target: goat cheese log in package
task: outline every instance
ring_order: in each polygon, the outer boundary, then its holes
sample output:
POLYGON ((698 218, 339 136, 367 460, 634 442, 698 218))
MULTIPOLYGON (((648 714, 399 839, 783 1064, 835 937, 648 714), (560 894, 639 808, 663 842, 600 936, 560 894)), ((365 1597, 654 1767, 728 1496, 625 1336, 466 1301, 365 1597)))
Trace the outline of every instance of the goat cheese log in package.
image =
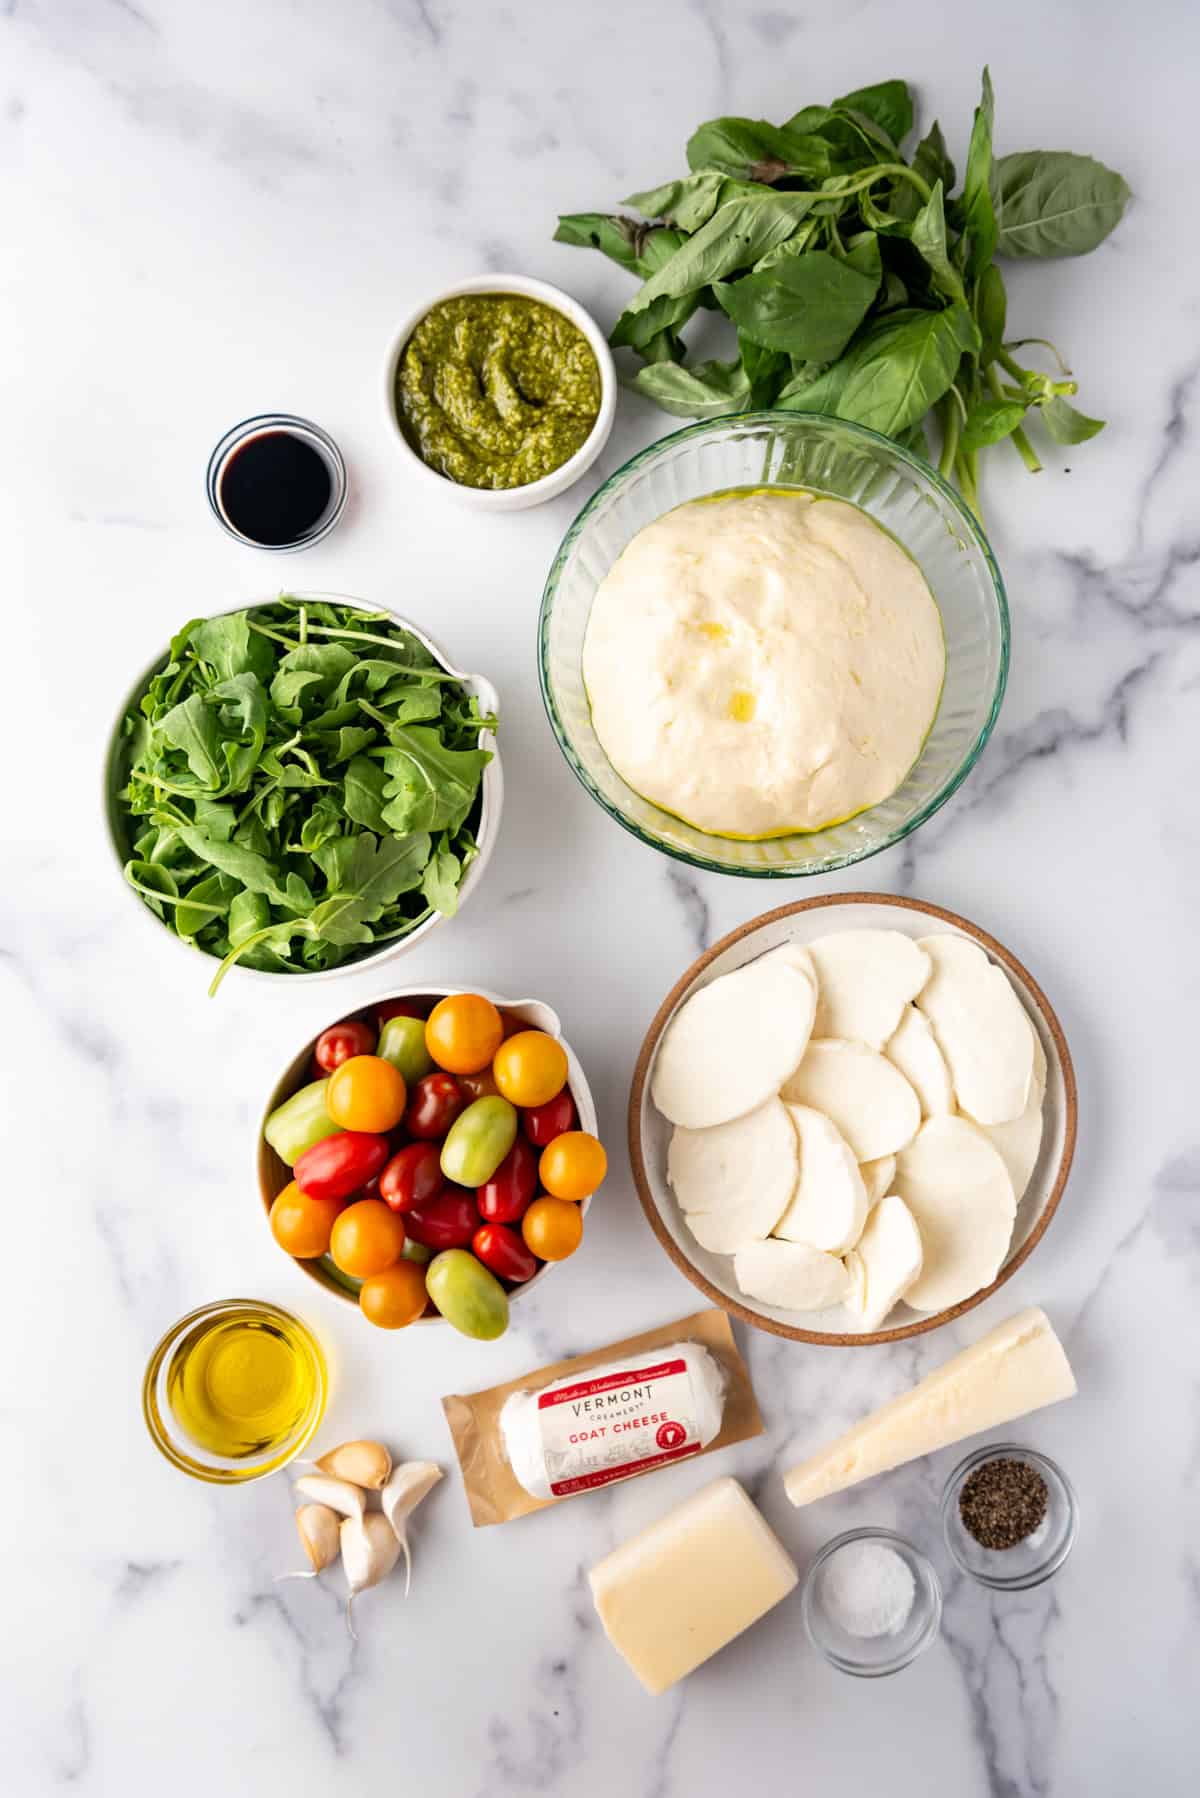
POLYGON ((463 1474, 472 1519, 477 1527, 507 1521, 557 1502, 758 1435, 764 1426, 726 1313, 714 1308, 481 1392, 442 1399, 463 1474))

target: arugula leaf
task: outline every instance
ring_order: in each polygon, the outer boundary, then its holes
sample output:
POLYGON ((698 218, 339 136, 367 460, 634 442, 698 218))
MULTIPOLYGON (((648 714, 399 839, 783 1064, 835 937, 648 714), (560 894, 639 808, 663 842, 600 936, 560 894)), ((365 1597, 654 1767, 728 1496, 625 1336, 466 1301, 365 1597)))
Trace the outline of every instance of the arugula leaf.
POLYGON ((998 231, 991 190, 992 170, 992 133, 994 114, 994 99, 989 70, 983 72, 981 102, 975 113, 966 169, 962 202, 967 247, 966 270, 972 276, 977 278, 992 260, 995 253, 998 231))
POLYGON ((747 337, 767 348, 816 361, 830 361, 839 356, 869 310, 880 284, 878 247, 874 248, 875 272, 872 276, 825 252, 817 251, 780 263, 765 272, 748 274, 735 283, 718 283, 713 287, 722 308, 747 337))
POLYGON ((380 756, 386 775, 384 821, 394 834, 459 828, 474 802, 483 768, 490 758, 486 750, 448 750, 435 730, 421 726, 398 727, 389 732, 390 745, 380 756))
POLYGON ((666 361, 640 368, 634 382, 635 389, 675 416, 697 419, 709 418, 749 409, 751 401, 750 381, 740 361, 729 362, 707 361, 690 368, 666 361))
POLYGON ((363 754, 357 754, 349 763, 344 778, 343 805, 346 815, 352 820, 370 830, 384 835, 388 828, 383 816, 386 776, 380 764, 363 754))
POLYGON ((446 916, 454 916, 458 907, 458 895, 464 866, 451 846, 449 837, 444 832, 427 863, 421 879, 421 890, 429 905, 446 916))
POLYGON ((247 672, 264 679, 272 669, 274 658, 269 642, 251 629, 248 614, 243 611, 198 621, 186 631, 187 645, 203 660, 212 666, 218 679, 225 680, 247 672))
POLYGON ((1008 155, 997 160, 993 176, 1000 223, 995 253, 1010 257, 1063 257, 1084 254, 1096 248, 1120 222, 1132 193, 1121 175, 1089 157, 1063 152, 1036 151, 1008 155))
POLYGON ((863 114, 887 134, 892 143, 898 146, 913 128, 914 116, 911 94, 907 83, 902 80, 890 80, 853 91, 834 102, 836 108, 863 114))
POLYGON ((193 693, 170 711, 157 724, 155 734, 166 743, 184 752, 191 772, 199 783, 215 792, 221 788, 223 772, 217 716, 200 693, 193 693))

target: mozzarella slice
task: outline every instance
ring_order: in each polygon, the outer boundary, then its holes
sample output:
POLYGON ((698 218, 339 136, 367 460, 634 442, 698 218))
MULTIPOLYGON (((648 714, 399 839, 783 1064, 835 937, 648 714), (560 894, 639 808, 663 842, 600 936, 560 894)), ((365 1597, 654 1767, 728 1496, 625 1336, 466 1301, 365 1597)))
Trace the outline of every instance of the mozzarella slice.
POLYGON ((892 930, 863 929, 841 932, 814 940, 809 946, 818 981, 818 1004, 814 1030, 817 1036, 858 1040, 880 1050, 897 1028, 903 1009, 925 985, 930 973, 930 960, 911 938, 892 930))
POLYGON ((919 1275, 905 1295, 909 1304, 921 1311, 940 1311, 969 1297, 992 1281, 1002 1264, 1011 1238, 1016 1206, 1012 1183, 1001 1157, 980 1128, 960 1116, 928 1119, 912 1143, 898 1155, 893 1188, 911 1211, 921 1238, 925 1262, 919 1275))
POLYGON ((904 1008, 898 1027, 886 1046, 885 1054, 907 1079, 916 1091, 924 1117, 948 1115, 954 1111, 954 1094, 948 1067, 929 1021, 920 1010, 910 1004, 904 1008))
POLYGON ((897 1302, 908 1294, 921 1272, 923 1263, 923 1245, 916 1221, 903 1199, 894 1193, 884 1197, 871 1211, 853 1256, 858 1266, 850 1271, 851 1287, 847 1302, 865 1333, 879 1329, 897 1302))
POLYGON ((809 1245, 840 1256, 856 1244, 866 1221, 868 1205, 866 1189, 856 1159, 844 1138, 826 1116, 804 1105, 787 1106, 799 1142, 799 1178, 792 1200, 773 1231, 777 1237, 809 1245))
POLYGON ((920 939, 932 963, 931 977, 915 1002, 928 1019, 949 1067, 959 1109, 980 1124, 997 1124, 1017 1118, 1025 1109, 1032 1076, 1034 1030, 1004 971, 992 963, 982 949, 966 937, 944 934, 920 939))
POLYGON ((896 1152, 912 1140, 920 1125, 920 1105, 914 1089, 883 1055, 861 1043, 846 1040, 813 1038, 799 1066, 782 1087, 781 1097, 789 1103, 806 1105, 827 1115, 848 1142, 857 1160, 870 1161, 896 1152))
POLYGON ((764 963, 778 962, 792 967, 803 974, 809 979, 816 995, 818 984, 816 968, 808 948, 796 941, 787 941, 764 955, 760 961, 764 963))
POLYGON ((867 1193, 868 1210, 877 1204, 890 1190, 896 1164, 896 1157, 890 1154, 880 1158, 860 1164, 858 1169, 867 1193))
POLYGON ((806 1244, 782 1241, 772 1238, 745 1246, 734 1255, 734 1270, 737 1284, 746 1296, 783 1309, 802 1311, 820 1311, 841 1304, 849 1289, 849 1277, 840 1259, 806 1244))
POLYGON ((1043 1131, 1045 1089, 1047 1080, 1047 1062, 1040 1038, 1034 1029, 1034 1063, 1029 1095, 1024 1112, 1017 1118, 998 1125, 981 1126, 1005 1162, 1018 1205, 1027 1189, 1038 1159, 1043 1131))
POLYGON ((794 1192, 798 1171, 797 1136, 784 1105, 775 1097, 745 1116, 703 1131, 676 1127, 668 1151, 667 1174, 691 1230, 701 1246, 716 1254, 732 1254, 740 1246, 767 1236, 782 1216, 794 1192))
POLYGON ((692 1129, 712 1127, 749 1113, 774 1094, 797 1065, 809 1040, 815 1008, 815 990, 806 975, 796 967, 766 958, 716 979, 691 996, 668 1024, 658 1050, 652 1084, 653 1102, 670 1122, 692 1129))

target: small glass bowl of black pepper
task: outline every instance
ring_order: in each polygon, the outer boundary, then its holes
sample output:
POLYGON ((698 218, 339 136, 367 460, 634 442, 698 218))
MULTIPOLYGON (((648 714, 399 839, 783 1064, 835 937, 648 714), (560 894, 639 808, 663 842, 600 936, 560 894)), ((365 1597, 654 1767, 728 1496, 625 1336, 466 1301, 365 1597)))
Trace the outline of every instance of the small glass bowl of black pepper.
POLYGON ((1025 1590, 1050 1579, 1068 1557, 1077 1533, 1078 1512, 1075 1494, 1063 1471, 1050 1458, 1015 1443, 992 1444, 973 1452, 956 1467, 947 1482, 941 1506, 944 1535, 950 1555, 959 1568, 988 1588, 1008 1591, 1025 1590))
POLYGON ((210 456, 206 482, 207 496, 214 516, 229 535, 242 544, 278 553, 301 550, 321 541, 338 523, 345 505, 348 484, 344 459, 335 441, 316 424, 293 415, 270 414, 251 417, 227 431, 210 456))

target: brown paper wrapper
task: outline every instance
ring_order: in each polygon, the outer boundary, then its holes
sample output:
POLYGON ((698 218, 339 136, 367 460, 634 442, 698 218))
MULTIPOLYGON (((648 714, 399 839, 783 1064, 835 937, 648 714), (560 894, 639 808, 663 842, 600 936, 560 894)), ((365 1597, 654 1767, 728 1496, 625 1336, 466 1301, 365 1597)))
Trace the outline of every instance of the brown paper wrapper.
MULTIPOLYGON (((764 1427, 747 1370, 733 1336, 729 1316, 715 1307, 589 1352, 542 1368, 502 1385, 470 1394, 445 1396, 442 1401, 461 1469, 472 1520, 476 1528, 501 1523, 586 1495, 578 1493, 542 1500, 533 1496, 519 1483, 506 1457, 498 1419, 505 1401, 517 1391, 538 1392, 559 1379, 580 1374, 611 1359, 638 1356, 679 1341, 703 1345, 725 1371, 727 1383, 720 1433, 698 1454, 708 1454, 763 1433, 764 1427)), ((658 1468, 632 1469, 620 1479, 638 1478, 658 1468)))

